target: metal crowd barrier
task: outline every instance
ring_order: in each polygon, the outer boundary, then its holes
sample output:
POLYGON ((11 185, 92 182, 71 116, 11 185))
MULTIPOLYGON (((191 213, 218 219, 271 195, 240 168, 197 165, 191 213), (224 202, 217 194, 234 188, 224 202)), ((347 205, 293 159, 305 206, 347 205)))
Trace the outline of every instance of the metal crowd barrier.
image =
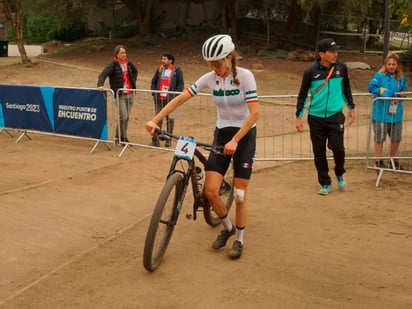
MULTIPOLYGON (((402 98, 403 103, 403 116, 402 123, 401 142, 396 156, 391 158, 390 155, 390 149, 391 139, 387 134, 386 139, 383 145, 383 153, 382 157, 376 157, 374 149, 374 135, 372 118, 369 124, 367 142, 368 147, 366 153, 366 170, 377 170, 377 179, 375 185, 378 188, 384 172, 399 173, 412 174, 412 110, 412 98, 405 97, 407 98, 402 98), (375 160, 383 160, 385 164, 385 167, 379 166, 375 164, 375 160), (394 160, 397 160, 400 164, 400 168, 395 166, 394 160)), ((373 100, 373 102, 383 101, 392 99, 399 100, 399 98, 384 98, 378 97, 373 100)), ((390 132, 394 134, 398 132, 390 132)))
MULTIPOLYGON (((90 153, 93 153, 99 144, 103 143, 108 150, 112 150, 108 144, 114 144, 114 138, 110 139, 110 136, 114 134, 113 128, 111 133, 109 134, 109 138, 104 140, 95 138, 65 134, 44 131, 33 129, 23 129, 15 127, 0 127, 0 133, 5 132, 9 137, 14 138, 13 132, 18 132, 19 136, 16 141, 17 144, 25 137, 32 141, 32 134, 36 134, 57 136, 62 137, 83 140, 88 140, 96 142, 90 151, 90 153)), ((114 92, 110 89, 104 89, 107 94, 107 117, 108 127, 115 127, 111 125, 116 121, 117 117, 116 107, 114 103, 114 92), (108 105, 112 105, 111 109, 108 105)), ((56 88, 71 89, 88 90, 97 91, 97 88, 90 88, 68 87, 54 87, 56 88)), ((30 87, 41 87, 43 86, 30 85, 30 87)), ((34 104, 38 102, 30 102, 34 104)), ((23 102, 24 106, 27 104, 23 102)))
MULTIPOLYGON (((313 154, 308 125, 305 117, 305 129, 303 133, 297 132, 295 126, 295 115, 297 95, 274 95, 272 96, 259 96, 259 103, 261 107, 261 112, 257 127, 257 148, 256 161, 288 161, 313 160, 313 154)), ((202 141, 212 141, 216 118, 216 111, 211 94, 200 94, 181 106, 171 115, 175 120, 175 133, 188 135, 202 141)), ((365 160, 367 169, 377 169, 369 163, 375 158, 371 152, 373 141, 371 137, 371 117, 373 98, 370 93, 357 93, 353 94, 356 107, 356 120, 354 124, 345 127, 345 148, 347 160, 365 160)), ((135 99, 129 126, 129 137, 130 143, 122 143, 122 149, 118 157, 123 155, 126 149, 134 150, 130 146, 155 148, 150 146, 151 137, 145 130, 145 123, 154 117, 154 101, 151 90, 134 90, 135 99)), ((397 158, 402 160, 405 170, 398 170, 380 169, 377 185, 384 171, 411 173, 412 167, 412 105, 406 102, 412 99, 404 98, 404 107, 402 139, 397 158)), ((328 148, 327 153, 329 161, 333 159, 333 153, 328 148)), ((174 149, 167 148, 162 144, 158 149, 164 151, 170 151, 174 149)), ((345 107, 344 112, 346 117, 348 111, 345 107)), ((386 148, 391 143, 387 139, 386 148)), ((389 159, 387 155, 383 158, 389 159)), ((385 154, 389 151, 385 149, 385 154)))
MULTIPOLYGON (((300 133, 295 130, 295 112, 297 95, 274 95, 272 96, 259 96, 259 103, 261 107, 261 112, 257 127, 257 161, 286 161, 313 160, 313 155, 308 126, 305 114, 305 123, 304 132, 300 133)), ((199 94, 173 112, 171 116, 175 119, 174 133, 196 137, 197 141, 212 142, 216 118, 216 110, 211 94, 199 94)), ((371 151, 373 143, 371 132, 371 110, 373 99, 369 93, 356 93, 354 97, 356 108, 356 120, 354 124, 345 128, 345 141, 346 159, 351 160, 366 160, 366 170, 377 168, 370 163, 375 157, 371 151)), ((154 117, 155 112, 153 93, 159 92, 146 89, 133 89, 134 103, 129 117, 128 136, 129 142, 120 141, 120 149, 119 157, 123 156, 126 150, 137 151, 140 147, 157 149, 161 151, 174 151, 163 143, 158 147, 151 146, 151 136, 145 131, 145 123, 154 117)), ((411 139, 412 103, 409 102, 412 98, 404 98, 404 110, 402 139, 397 158, 403 160, 404 170, 398 170, 378 169, 380 177, 384 171, 410 173, 412 163, 412 143, 411 139)), ((115 99, 114 92, 107 88, 107 104, 113 107, 107 108, 108 129, 109 135, 108 140, 97 140, 90 153, 92 153, 101 142, 115 145, 116 123, 119 128, 118 103, 118 94, 115 99)), ((12 131, 7 128, 0 128, 0 133, 5 132, 12 137, 12 131)), ((31 137, 27 134, 31 130, 23 130, 17 142, 24 136, 31 137)), ((332 152, 328 150, 328 158, 332 160, 332 152)), ((84 139, 88 138, 63 135, 67 137, 84 139)), ((167 126, 163 121, 163 130, 167 126)), ((127 89, 120 89, 119 94, 127 89)), ((387 140, 385 147, 391 143, 387 140)), ((388 154, 383 159, 389 159, 388 154)), ((347 114, 346 107, 343 113, 347 114)), ((179 92, 169 92, 175 94, 179 92)), ((377 186, 380 179, 378 177, 377 186)))
MULTIPOLYGON (((211 96, 207 94, 199 94, 172 113, 171 117, 175 119, 174 133, 179 134, 183 134, 192 136, 201 141, 212 141, 213 137, 213 131, 215 126, 216 112, 213 101, 211 96)), ((164 151, 171 151, 175 149, 166 148, 163 142, 159 148, 151 146, 151 137, 145 129, 146 122, 152 119, 155 114, 155 110, 154 99, 152 93, 158 93, 159 91, 146 90, 142 89, 133 89, 134 101, 133 107, 129 116, 128 134, 129 143, 120 141, 121 150, 119 157, 123 155, 126 150, 134 151, 135 147, 155 148, 164 151)), ((119 89, 117 94, 120 94, 125 91, 131 91, 126 89, 119 89)), ((166 122, 164 119, 163 124, 163 129, 166 129, 166 122)), ((120 95, 116 95, 117 107, 119 103, 118 99, 120 95)), ((179 94, 179 92, 168 92, 171 94, 179 94)))
MULTIPOLYGON (((274 95, 272 96, 259 96, 261 112, 257 127, 257 160, 264 161, 276 161, 313 160, 313 155, 309 133, 309 128, 305 118, 305 131, 301 133, 297 132, 295 126, 296 95, 274 95)), ((216 110, 210 94, 200 94, 178 108, 172 115, 175 120, 175 133, 189 135, 201 141, 212 141, 216 118, 216 110)), ((345 128, 345 146, 348 159, 365 159, 368 147, 367 140, 371 108, 373 99, 369 93, 354 94, 357 118, 354 124, 345 128)), ((145 130, 145 123, 154 117, 154 101, 152 96, 153 90, 134 90, 134 104, 129 122, 129 137, 130 143, 122 143, 124 149, 131 145, 135 146, 150 147, 151 137, 145 130)), ((164 150, 169 150, 162 145, 159 149, 164 150)), ((331 157, 333 153, 329 152, 327 156, 331 157)), ((343 113, 347 114, 346 108, 343 113)))

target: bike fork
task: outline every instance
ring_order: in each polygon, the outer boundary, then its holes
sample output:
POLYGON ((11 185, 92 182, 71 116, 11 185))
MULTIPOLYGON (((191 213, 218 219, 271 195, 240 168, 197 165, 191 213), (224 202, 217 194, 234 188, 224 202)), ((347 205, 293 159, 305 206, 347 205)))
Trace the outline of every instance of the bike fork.
POLYGON ((187 183, 183 186, 182 191, 178 199, 177 205, 175 208, 173 213, 171 217, 170 224, 174 226, 175 225, 176 225, 183 203, 187 190, 188 185, 187 183))

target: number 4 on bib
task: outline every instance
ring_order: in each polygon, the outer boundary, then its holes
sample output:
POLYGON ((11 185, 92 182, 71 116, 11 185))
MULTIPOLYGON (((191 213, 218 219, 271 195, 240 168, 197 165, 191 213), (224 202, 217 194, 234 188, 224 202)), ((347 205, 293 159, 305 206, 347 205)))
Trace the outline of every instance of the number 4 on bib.
POLYGON ((175 157, 184 159, 189 161, 192 160, 196 146, 196 142, 193 138, 183 137, 182 136, 178 139, 174 154, 175 157))

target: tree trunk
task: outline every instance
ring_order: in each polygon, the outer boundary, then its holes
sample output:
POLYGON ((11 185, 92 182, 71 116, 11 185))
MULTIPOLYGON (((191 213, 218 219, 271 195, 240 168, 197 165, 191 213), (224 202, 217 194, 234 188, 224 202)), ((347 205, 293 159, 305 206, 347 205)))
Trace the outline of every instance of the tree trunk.
POLYGON ((140 34, 145 35, 151 33, 152 10, 154 3, 157 0, 149 0, 148 2, 147 0, 147 5, 145 10, 145 14, 141 24, 140 30, 140 34))
POLYGON ((25 50, 23 39, 22 37, 19 39, 17 39, 17 45, 21 58, 22 63, 25 64, 33 62, 29 59, 25 50))
POLYGON ((139 23, 139 34, 147 34, 151 32, 152 13, 152 9, 154 5, 157 0, 121 0, 122 3, 131 11, 133 15, 139 23))
POLYGON ((312 8, 311 13, 311 18, 315 26, 316 32, 316 38, 314 43, 313 41, 314 49, 316 49, 317 42, 318 42, 320 38, 321 24, 322 10, 319 6, 315 4, 312 8))
POLYGON ((222 9, 222 20, 221 25, 224 32, 227 32, 231 34, 233 40, 237 40, 238 36, 237 21, 236 7, 235 9, 236 0, 225 0, 222 9))
POLYGON ((13 29, 16 35, 17 44, 19 52, 21 56, 21 60, 23 64, 30 63, 32 62, 28 57, 24 47, 23 28, 23 18, 22 5, 20 0, 9 1, 5 0, 0 0, 0 12, 2 12, 5 17, 7 21, 13 29), (14 7, 14 11, 10 8, 14 7))
POLYGON ((231 23, 231 33, 233 40, 237 40, 238 38, 238 31, 237 22, 238 18, 236 9, 235 4, 236 6, 236 1, 234 0, 229 0, 228 7, 229 14, 231 23))
POLYGON ((205 19, 208 25, 213 29, 217 28, 216 27, 216 25, 209 17, 207 7, 205 3, 203 2, 205 1, 201 1, 200 3, 203 9, 205 15, 205 19))
POLYGON ((270 25, 270 21, 271 17, 270 10, 268 7, 265 7, 265 11, 266 29, 266 48, 269 49, 270 49, 271 43, 271 38, 270 25))
POLYGON ((288 12, 287 26, 288 32, 288 37, 292 39, 295 38, 295 35, 298 25, 301 21, 301 8, 297 0, 292 0, 289 7, 288 12))
POLYGON ((23 30, 23 22, 22 24, 23 18, 22 14, 21 5, 16 4, 15 19, 15 31, 17 39, 17 44, 19 52, 21 56, 22 63, 24 64, 29 63, 31 62, 29 58, 27 56, 24 45, 23 30))

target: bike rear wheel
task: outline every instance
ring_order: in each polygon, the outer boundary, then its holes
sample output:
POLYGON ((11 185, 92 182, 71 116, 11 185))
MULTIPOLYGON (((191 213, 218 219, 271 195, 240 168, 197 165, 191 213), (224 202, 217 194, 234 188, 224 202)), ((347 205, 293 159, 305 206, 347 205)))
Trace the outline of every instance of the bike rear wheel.
POLYGON ((145 269, 152 272, 158 267, 166 251, 179 215, 178 205, 183 191, 183 176, 179 174, 172 174, 167 180, 160 194, 152 215, 147 233, 145 242, 143 258, 143 264, 145 269))
MULTIPOLYGON (((224 203, 227 210, 229 211, 232 205, 234 197, 233 196, 234 184, 233 186, 234 178, 233 167, 232 162, 226 173, 222 182, 219 194, 223 200, 224 203)), ((210 204, 203 206, 203 212, 204 218, 207 224, 213 227, 217 226, 222 222, 218 216, 214 211, 210 204)))

